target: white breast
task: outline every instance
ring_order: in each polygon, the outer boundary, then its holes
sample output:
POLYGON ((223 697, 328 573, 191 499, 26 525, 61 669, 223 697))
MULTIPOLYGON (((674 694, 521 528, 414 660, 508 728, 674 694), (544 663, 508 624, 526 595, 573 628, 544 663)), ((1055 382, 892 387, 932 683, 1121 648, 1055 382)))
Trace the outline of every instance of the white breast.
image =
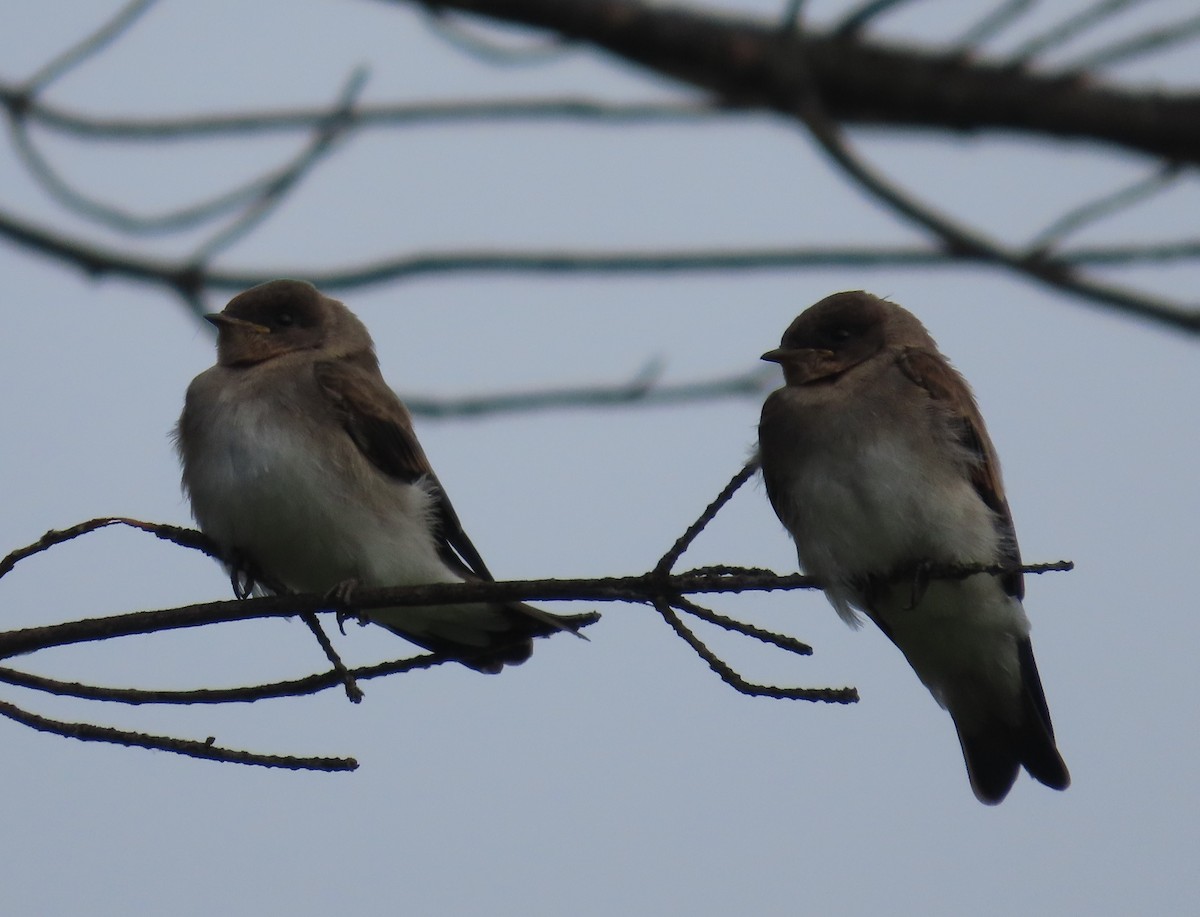
POLYGON ((430 527, 431 499, 423 483, 409 485, 387 477, 369 463, 341 428, 266 398, 246 398, 243 390, 235 400, 225 392, 204 412, 201 441, 185 450, 185 482, 199 527, 224 546, 247 553, 260 567, 296 591, 324 591, 351 577, 366 585, 398 585, 456 580, 437 555, 430 527))

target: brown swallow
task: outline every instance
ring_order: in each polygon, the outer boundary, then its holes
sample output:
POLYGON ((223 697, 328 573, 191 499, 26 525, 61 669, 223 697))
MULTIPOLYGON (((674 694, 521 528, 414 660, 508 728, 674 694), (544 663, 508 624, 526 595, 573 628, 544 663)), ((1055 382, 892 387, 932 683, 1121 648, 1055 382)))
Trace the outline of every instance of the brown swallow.
MULTIPOLYGON (((318 593, 373 587, 493 580, 462 526, 415 435, 408 410, 383 379, 368 330, 353 313, 306 282, 277 279, 233 297, 222 313, 205 316, 218 328, 218 362, 191 382, 175 438, 183 467, 183 484, 199 527, 239 563, 295 592, 318 593)), ((594 614, 560 617, 518 602, 374 609, 368 619, 427 649, 450 654, 477 671, 493 673, 530 657, 533 639, 564 630, 574 632, 599 618, 594 614)))
POLYGON ((978 564, 1020 566, 1020 554, 996 454, 967 383, 942 354, 918 318, 897 305, 858 290, 830 295, 795 318, 778 347, 762 356, 781 365, 786 384, 765 400, 759 431, 761 465, 770 502, 795 541, 801 566, 823 583, 830 602, 847 622, 857 626, 856 608, 868 615, 904 654, 920 679, 954 720, 974 794, 984 803, 996 804, 1006 796, 1022 767, 1045 786, 1065 790, 1071 779, 1057 747, 1022 604, 1024 580, 1019 572, 951 579, 930 578, 929 568, 978 564))

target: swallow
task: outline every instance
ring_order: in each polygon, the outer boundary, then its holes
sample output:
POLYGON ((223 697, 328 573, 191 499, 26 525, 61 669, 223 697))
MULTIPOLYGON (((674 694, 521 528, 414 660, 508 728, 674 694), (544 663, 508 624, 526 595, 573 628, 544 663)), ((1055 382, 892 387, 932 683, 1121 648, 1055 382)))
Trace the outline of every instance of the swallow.
MULTIPOLYGON (((349 596, 354 588, 485 581, 494 579, 470 540, 416 437, 409 412, 382 376, 372 340, 364 324, 344 305, 300 280, 275 280, 234 296, 222 312, 205 316, 218 329, 217 363, 191 381, 174 438, 183 469, 182 482, 197 524, 220 547, 236 577, 239 569, 295 592, 349 596)), ((480 672, 493 673, 530 657, 533 639, 564 631, 576 633, 599 615, 557 616, 519 602, 488 602, 422 607, 398 607, 370 610, 369 620, 426 649, 445 654, 480 672)))
POLYGON ((785 385, 766 398, 759 427, 759 456, 767 494, 777 516, 792 536, 802 569, 820 581, 830 602, 846 622, 857 627, 863 612, 901 650, 917 675, 954 722, 974 795, 989 806, 1004 800, 1022 768, 1043 785, 1062 791, 1071 781, 1059 751, 1030 639, 1030 624, 1022 604, 1024 589, 1019 548, 995 450, 969 386, 943 355, 920 320, 900 306, 861 291, 832 294, 800 314, 785 331, 780 346, 761 357, 782 367, 785 385), (1002 566, 1010 569, 1002 574, 979 573, 955 580, 930 575, 933 569, 966 565, 1002 566))

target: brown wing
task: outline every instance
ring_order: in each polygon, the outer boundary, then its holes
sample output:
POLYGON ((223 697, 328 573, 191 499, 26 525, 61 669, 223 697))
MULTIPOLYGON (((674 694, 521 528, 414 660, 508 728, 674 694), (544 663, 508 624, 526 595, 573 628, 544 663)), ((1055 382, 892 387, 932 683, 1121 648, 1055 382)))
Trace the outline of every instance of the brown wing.
MULTIPOLYGON (((1001 554, 999 562, 1009 565, 1020 565, 1020 555, 1011 513, 1004 494, 997 455, 968 385, 940 354, 917 348, 906 348, 897 358, 898 365, 905 375, 924 390, 949 415, 952 428, 960 443, 973 458, 969 470, 971 482, 982 500, 995 514, 997 527, 1001 536, 1001 554)), ((1023 574, 1011 572, 1000 579, 1007 593, 1019 599, 1024 597, 1023 574)))
POLYGON ((315 363, 314 370, 317 382, 335 407, 344 428, 366 458, 383 473, 406 483, 414 483, 423 477, 429 482, 435 502, 439 553, 447 564, 461 574, 488 580, 494 579, 465 532, 413 431, 409 413, 401 401, 383 380, 373 355, 365 354, 357 357, 315 363))

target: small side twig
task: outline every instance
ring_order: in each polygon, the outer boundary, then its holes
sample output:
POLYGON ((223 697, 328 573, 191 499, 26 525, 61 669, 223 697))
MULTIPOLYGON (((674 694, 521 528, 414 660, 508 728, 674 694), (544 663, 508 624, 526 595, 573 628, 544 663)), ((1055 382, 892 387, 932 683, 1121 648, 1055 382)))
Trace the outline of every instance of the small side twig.
POLYGON ((677 597, 670 602, 674 608, 729 631, 741 634, 798 655, 812 655, 812 647, 795 638, 767 630, 720 614, 697 604, 683 597, 677 597))
POLYGON ((996 36, 1014 22, 1033 5, 1032 0, 1003 0, 999 5, 970 27, 953 43, 961 53, 969 53, 996 36))
POLYGON ((576 49, 565 37, 552 37, 535 45, 523 47, 508 47, 474 34, 451 12, 429 6, 426 10, 425 23, 432 33, 455 49, 490 66, 525 66, 555 62, 576 49))
POLYGON ((700 516, 676 541, 655 566, 654 573, 661 576, 669 574, 674 565, 704 528, 724 505, 729 501, 739 488, 757 472, 760 463, 756 456, 748 462, 729 482, 712 502, 708 505, 700 516))
POLYGON ((1091 6, 1072 14, 1062 21, 1039 35, 1027 40, 1016 49, 1008 59, 1011 64, 1018 66, 1023 65, 1036 56, 1066 43, 1131 5, 1140 0, 1099 0, 1091 6))
POLYGON ((31 94, 39 92, 52 82, 103 50, 127 32, 137 20, 153 6, 156 0, 131 0, 97 30, 54 58, 34 73, 25 83, 25 90, 31 94))
MULTIPOLYGON (((0 682, 58 696, 127 704, 133 706, 152 704, 177 705, 213 705, 231 703, 252 703, 260 700, 311 695, 336 687, 343 683, 341 676, 332 670, 299 678, 256 685, 220 689, 160 690, 100 686, 59 680, 0 666, 0 682)), ((449 655, 429 653, 419 656, 351 669, 350 673, 356 682, 430 668, 456 660, 449 655)))
POLYGON ((314 612, 304 612, 301 618, 316 638, 331 665, 333 670, 341 680, 348 699, 353 703, 360 703, 364 696, 363 692, 333 646, 314 612))
POLYGON ((353 108, 366 83, 367 71, 362 67, 352 73, 342 90, 335 106, 319 124, 312 139, 291 164, 282 170, 271 180, 264 182, 261 192, 240 217, 202 244, 193 255, 194 265, 203 265, 219 252, 227 248, 250 232, 284 201, 288 193, 314 169, 318 162, 331 152, 337 140, 351 128, 353 108))
POLYGON ((282 756, 262 754, 218 746, 211 740, 203 742, 135 732, 83 723, 73 723, 49 719, 22 709, 6 702, 0 701, 0 715, 37 730, 84 741, 94 741, 166 751, 191 757, 216 761, 294 770, 343 771, 355 770, 358 765, 354 758, 282 756))
POLYGON ((1125 62, 1146 54, 1191 41, 1200 36, 1200 16, 1193 16, 1178 22, 1148 31, 1134 37, 1122 40, 1106 47, 1089 52, 1064 66, 1067 70, 1091 71, 1125 62))
POLYGON ((841 688, 794 688, 755 684, 747 681, 716 655, 691 631, 685 626, 670 605, 662 600, 656 600, 653 605, 675 633, 693 649, 726 684, 745 695, 844 704, 857 702, 859 698, 857 690, 851 687, 841 688))
POLYGON ((1027 257, 1045 257, 1051 247, 1059 243, 1067 236, 1114 213, 1127 209, 1172 185, 1181 176, 1180 164, 1167 162, 1159 166, 1148 176, 1141 178, 1126 186, 1074 208, 1056 219, 1033 238, 1027 250, 1027 257))

